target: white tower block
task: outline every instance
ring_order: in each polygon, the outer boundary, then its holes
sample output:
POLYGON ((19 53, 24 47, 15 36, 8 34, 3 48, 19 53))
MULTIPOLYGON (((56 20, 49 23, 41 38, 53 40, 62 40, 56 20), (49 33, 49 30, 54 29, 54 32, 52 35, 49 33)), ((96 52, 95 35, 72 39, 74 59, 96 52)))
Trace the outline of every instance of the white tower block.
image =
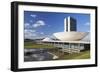
POLYGON ((65 18, 64 21, 64 32, 70 32, 70 16, 67 17, 69 18, 65 18))
POLYGON ((69 16, 67 17, 69 18, 65 18, 64 21, 64 32, 69 32, 78 30, 77 29, 76 20, 73 18, 69 16))

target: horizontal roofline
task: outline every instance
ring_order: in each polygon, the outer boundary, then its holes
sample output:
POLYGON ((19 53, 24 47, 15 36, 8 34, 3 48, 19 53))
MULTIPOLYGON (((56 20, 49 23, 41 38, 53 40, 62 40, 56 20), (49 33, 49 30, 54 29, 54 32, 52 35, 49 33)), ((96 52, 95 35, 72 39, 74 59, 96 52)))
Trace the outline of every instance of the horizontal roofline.
POLYGON ((90 41, 60 41, 56 40, 58 41, 50 40, 52 41, 43 41, 41 42, 45 42, 58 43, 79 43, 90 44, 90 41))

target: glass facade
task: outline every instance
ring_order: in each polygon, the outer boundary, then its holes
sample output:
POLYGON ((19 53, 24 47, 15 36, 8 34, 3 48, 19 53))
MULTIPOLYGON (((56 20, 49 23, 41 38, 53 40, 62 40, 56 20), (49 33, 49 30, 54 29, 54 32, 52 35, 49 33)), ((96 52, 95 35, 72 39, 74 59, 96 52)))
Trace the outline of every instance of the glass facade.
POLYGON ((77 29, 76 20, 74 18, 70 17, 70 31, 77 31, 77 29))

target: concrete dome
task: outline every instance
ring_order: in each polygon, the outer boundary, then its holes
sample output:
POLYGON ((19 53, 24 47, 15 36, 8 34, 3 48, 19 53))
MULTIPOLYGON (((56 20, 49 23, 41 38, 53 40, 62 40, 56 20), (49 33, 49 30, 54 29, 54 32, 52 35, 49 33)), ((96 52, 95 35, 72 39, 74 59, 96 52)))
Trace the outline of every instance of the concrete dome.
POLYGON ((52 34, 58 39, 62 41, 77 41, 82 39, 89 33, 87 32, 59 32, 52 34))
POLYGON ((43 41, 52 41, 52 39, 47 37, 42 40, 43 41))

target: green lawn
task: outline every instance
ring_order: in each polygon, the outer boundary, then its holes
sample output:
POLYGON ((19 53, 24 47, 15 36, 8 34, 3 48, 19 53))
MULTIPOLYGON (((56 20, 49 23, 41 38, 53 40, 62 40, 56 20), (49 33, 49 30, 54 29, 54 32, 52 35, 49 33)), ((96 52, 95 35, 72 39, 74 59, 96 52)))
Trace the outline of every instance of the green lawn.
POLYGON ((87 51, 82 51, 79 53, 67 54, 65 53, 64 55, 60 56, 59 60, 60 59, 89 59, 90 57, 90 50, 85 50, 87 51))
POLYGON ((36 49, 41 48, 47 49, 56 48, 54 46, 50 45, 37 44, 35 43, 29 42, 25 42, 24 44, 24 48, 28 48, 28 49, 32 48, 36 49))

